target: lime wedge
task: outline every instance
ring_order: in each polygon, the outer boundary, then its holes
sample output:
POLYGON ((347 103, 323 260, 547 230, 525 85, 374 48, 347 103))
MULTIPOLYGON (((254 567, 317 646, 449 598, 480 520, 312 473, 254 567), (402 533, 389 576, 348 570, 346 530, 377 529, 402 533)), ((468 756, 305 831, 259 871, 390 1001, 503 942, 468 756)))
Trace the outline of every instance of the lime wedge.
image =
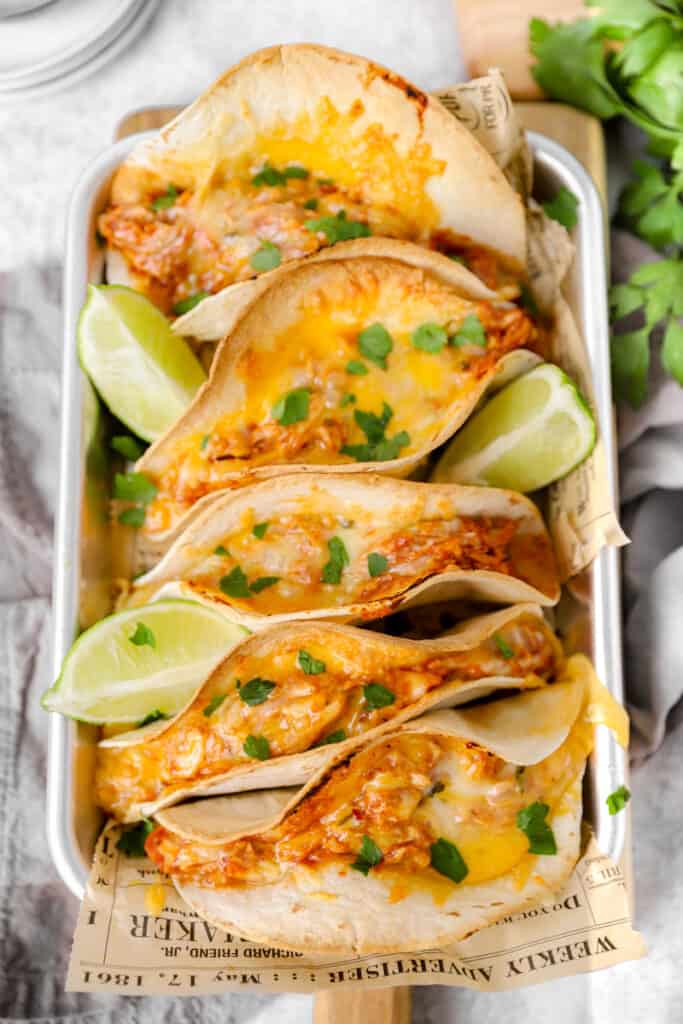
POLYGON ((90 286, 78 323, 78 345, 81 364, 110 410, 135 434, 150 442, 161 436, 184 411, 205 379, 205 373, 186 341, 174 334, 165 316, 146 297, 125 286, 90 286))
POLYGON ((432 479, 436 481, 495 486, 530 493, 561 478, 588 457, 596 442, 596 425, 588 404, 571 379, 556 365, 545 363, 519 377, 506 386, 469 419, 450 444, 437 465, 432 479))
POLYGON ((206 676, 249 631, 231 622, 215 611, 192 601, 167 600, 109 616, 86 631, 78 638, 65 658, 59 678, 41 700, 43 708, 83 721, 97 724, 137 723, 156 712, 171 715, 182 709, 206 676))

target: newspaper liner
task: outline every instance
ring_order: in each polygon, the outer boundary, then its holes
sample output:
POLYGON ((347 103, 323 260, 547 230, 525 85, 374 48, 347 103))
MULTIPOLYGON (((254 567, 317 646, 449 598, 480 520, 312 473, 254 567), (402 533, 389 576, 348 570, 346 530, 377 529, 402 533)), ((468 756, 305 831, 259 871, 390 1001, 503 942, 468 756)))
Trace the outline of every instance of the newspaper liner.
MULTIPOLYGON (((602 855, 592 837, 564 890, 555 900, 510 916, 449 949, 376 956, 325 958, 257 945, 213 927, 185 906, 171 882, 163 878, 147 859, 127 859, 114 848, 120 828, 110 822, 99 839, 77 925, 66 984, 67 991, 115 992, 132 995, 158 994, 197 995, 244 989, 313 992, 325 989, 440 984, 497 992, 600 969, 645 955, 643 939, 631 926, 627 888, 621 867, 602 855), (164 906, 159 914, 151 913, 146 903, 152 886, 163 892, 164 906)), ((551 358, 570 374, 593 405, 593 390, 588 356, 569 305, 560 290, 572 260, 573 248, 567 236, 529 197, 532 180, 532 159, 500 71, 494 70, 487 76, 437 94, 446 107, 470 128, 528 202, 530 284, 539 309, 555 317, 551 358)), ((547 517, 563 579, 585 569, 603 546, 625 544, 609 489, 603 445, 599 439, 590 459, 550 488, 547 517)))
POLYGON ((126 858, 114 847, 121 828, 111 822, 100 837, 85 898, 81 907, 66 985, 67 991, 94 991, 136 995, 163 994, 202 995, 242 989, 313 992, 328 988, 383 987, 410 984, 440 984, 495 991, 517 988, 564 976, 596 970, 644 956, 643 938, 630 926, 627 891, 621 868, 600 854, 592 838, 564 890, 555 899, 510 916, 450 948, 376 956, 323 958, 254 944, 210 925, 186 907, 171 882, 160 875, 148 859, 126 858), (164 909, 155 917, 146 906, 146 896, 152 885, 163 885, 164 909))

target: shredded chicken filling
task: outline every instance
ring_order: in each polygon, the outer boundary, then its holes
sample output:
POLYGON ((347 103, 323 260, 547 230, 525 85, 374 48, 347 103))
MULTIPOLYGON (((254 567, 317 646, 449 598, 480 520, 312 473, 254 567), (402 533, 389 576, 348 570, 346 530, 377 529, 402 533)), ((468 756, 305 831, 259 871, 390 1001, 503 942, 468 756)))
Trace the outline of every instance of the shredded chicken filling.
POLYGON ((208 779, 250 761, 243 744, 249 735, 266 738, 270 757, 299 753, 330 737, 339 739, 360 734, 383 723, 439 686, 493 676, 524 678, 533 675, 551 681, 558 669, 558 645, 545 623, 532 616, 522 616, 476 647, 467 651, 431 653, 423 658, 394 651, 386 654, 329 657, 323 643, 311 647, 324 670, 308 675, 301 666, 298 646, 286 644, 278 650, 278 658, 235 654, 226 668, 216 673, 185 712, 160 736, 123 748, 99 748, 96 778, 97 803, 117 818, 125 818, 132 806, 169 794, 191 782, 208 779), (243 687, 252 678, 274 684, 260 704, 251 705, 243 700, 237 682, 243 687), (389 703, 377 707, 365 690, 367 684, 379 685, 389 703))

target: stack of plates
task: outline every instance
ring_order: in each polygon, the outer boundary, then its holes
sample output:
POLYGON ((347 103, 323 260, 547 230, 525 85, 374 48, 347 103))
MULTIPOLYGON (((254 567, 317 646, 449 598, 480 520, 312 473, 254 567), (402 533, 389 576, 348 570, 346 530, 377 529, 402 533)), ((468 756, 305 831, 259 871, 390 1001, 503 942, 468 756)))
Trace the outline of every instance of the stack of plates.
MULTIPOLYGON (((92 73, 128 46, 146 24, 157 7, 159 0, 52 0, 52 2, 29 12, 0 20, 0 105, 43 95, 68 86, 92 73)), ((0 0, 0 16, 4 6, 0 0)))

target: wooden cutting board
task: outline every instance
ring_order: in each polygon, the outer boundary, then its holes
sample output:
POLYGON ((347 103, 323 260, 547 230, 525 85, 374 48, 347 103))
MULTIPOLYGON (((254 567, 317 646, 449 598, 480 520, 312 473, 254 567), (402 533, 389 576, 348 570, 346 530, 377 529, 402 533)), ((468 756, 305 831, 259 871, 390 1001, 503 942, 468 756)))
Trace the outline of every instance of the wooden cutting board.
MULTIPOLYGON (((564 105, 541 102, 517 102, 516 108, 524 127, 545 134, 565 146, 580 160, 592 176, 604 200, 606 193, 606 170, 603 137, 600 123, 591 116, 564 105)), ((331 990, 318 994, 314 999, 313 1024, 411 1024, 411 990, 407 986, 387 989, 339 991, 331 990)), ((487 56, 481 44, 470 52, 477 57, 470 73, 481 73, 498 61, 520 86, 523 95, 529 95, 528 68, 528 60, 522 53, 516 62, 510 59, 509 44, 497 33, 492 37, 501 43, 500 50, 494 49, 487 56)), ((509 0, 460 0, 467 37, 481 40, 483 23, 495 23, 494 8, 501 13, 510 9, 509 0)), ((116 131, 116 139, 142 131, 157 129, 174 117, 179 111, 179 107, 152 107, 131 112, 119 124, 116 131)), ((518 13, 513 20, 517 27, 516 35, 521 39, 519 8, 533 8, 533 14, 543 13, 543 0, 516 0, 515 8, 518 13)), ((578 5, 572 0, 546 0, 545 8, 562 8, 566 14, 578 5)))

